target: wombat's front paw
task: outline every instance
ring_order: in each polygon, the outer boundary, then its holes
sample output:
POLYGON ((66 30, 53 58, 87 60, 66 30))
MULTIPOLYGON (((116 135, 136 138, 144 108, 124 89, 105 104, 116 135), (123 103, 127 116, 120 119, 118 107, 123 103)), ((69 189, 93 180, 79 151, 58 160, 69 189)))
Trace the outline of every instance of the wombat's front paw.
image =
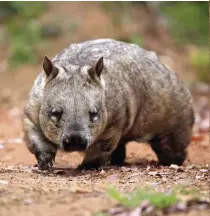
POLYGON ((94 163, 91 163, 87 164, 83 164, 79 165, 76 169, 78 171, 84 170, 97 169, 101 166, 99 165, 94 163))
POLYGON ((38 166, 40 170, 48 170, 52 168, 53 164, 54 161, 55 163, 55 154, 54 152, 50 153, 42 152, 44 153, 39 153, 37 154, 38 166))
POLYGON ((97 160, 84 164, 83 162, 82 164, 78 166, 76 170, 80 171, 83 170, 98 169, 102 166, 109 166, 111 162, 110 160, 105 161, 101 160, 97 160))

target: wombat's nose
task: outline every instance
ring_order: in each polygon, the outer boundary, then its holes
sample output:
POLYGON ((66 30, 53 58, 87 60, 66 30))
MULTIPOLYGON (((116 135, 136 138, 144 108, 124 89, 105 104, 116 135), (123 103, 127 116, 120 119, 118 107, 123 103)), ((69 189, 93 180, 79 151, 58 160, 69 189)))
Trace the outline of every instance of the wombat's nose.
POLYGON ((86 149, 87 145, 87 140, 83 138, 80 134, 73 134, 73 135, 65 137, 63 140, 63 147, 65 151, 84 151, 86 149))

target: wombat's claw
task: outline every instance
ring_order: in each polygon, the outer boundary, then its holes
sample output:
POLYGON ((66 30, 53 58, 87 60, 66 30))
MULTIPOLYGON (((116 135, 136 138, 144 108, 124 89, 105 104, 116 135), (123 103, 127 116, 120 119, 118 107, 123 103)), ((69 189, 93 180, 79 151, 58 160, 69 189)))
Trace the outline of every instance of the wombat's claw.
POLYGON ((52 167, 53 165, 53 161, 49 162, 48 161, 48 166, 52 167))
POLYGON ((39 169, 42 170, 51 170, 53 165, 52 163, 43 162, 39 162, 38 165, 39 169))
POLYGON ((41 170, 49 170, 50 169, 49 165, 45 163, 40 163, 39 161, 38 166, 38 168, 41 170))
POLYGON ((88 170, 93 170, 91 169, 98 170, 100 167, 100 165, 96 164, 92 163, 94 164, 91 163, 89 164, 83 164, 79 165, 76 169, 77 171, 88 170))
POLYGON ((55 162, 55 156, 53 152, 53 154, 47 153, 41 153, 38 157, 38 166, 40 170, 50 170, 52 168, 53 164, 54 160, 55 162))

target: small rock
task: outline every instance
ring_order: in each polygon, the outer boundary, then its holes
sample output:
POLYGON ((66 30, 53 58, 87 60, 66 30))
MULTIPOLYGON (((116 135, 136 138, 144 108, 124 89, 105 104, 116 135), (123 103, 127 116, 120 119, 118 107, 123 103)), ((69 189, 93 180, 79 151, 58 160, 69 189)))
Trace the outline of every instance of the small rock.
POLYGON ((8 182, 4 180, 0 180, 0 184, 2 184, 7 185, 8 183, 8 182))
POLYGON ((23 169, 29 169, 30 168, 31 170, 31 167, 29 166, 24 166, 23 169))
POLYGON ((187 209, 187 203, 185 202, 180 202, 176 204, 169 208, 168 212, 172 212, 170 213, 180 211, 181 212, 185 212, 187 209))
POLYGON ((4 145, 0 143, 0 150, 3 150, 4 149, 4 145))
POLYGON ((7 167, 8 170, 12 170, 16 167, 13 165, 9 165, 11 166, 7 166, 7 167))
POLYGON ((176 182, 179 184, 184 185, 190 185, 190 181, 185 179, 180 179, 176 182))
POLYGON ((151 171, 147 173, 149 174, 147 175, 155 176, 159 173, 155 171, 151 171))
POLYGON ((127 181, 130 183, 135 183, 139 181, 138 179, 131 179, 127 181))
POLYGON ((174 179, 176 180, 178 180, 182 177, 178 176, 175 176, 174 179))
POLYGON ((7 142, 8 143, 16 144, 20 144, 23 143, 23 139, 21 138, 10 138, 12 139, 8 139, 7 142))
POLYGON ((141 175, 141 173, 133 173, 127 176, 128 180, 130 178, 132 178, 136 176, 141 175))
POLYGON ((119 215, 121 213, 125 212, 125 207, 119 206, 120 207, 115 207, 108 210, 108 213, 111 215, 119 215))
POLYGON ((41 172, 41 170, 39 170, 38 165, 37 167, 33 167, 31 168, 32 172, 41 172))
POLYGON ((162 180, 163 183, 166 183, 168 181, 167 178, 163 177, 162 180))
POLYGON ((199 169, 201 170, 199 171, 204 173, 209 171, 206 169, 199 169))
POLYGON ((188 165, 187 168, 188 169, 193 169, 197 168, 195 164, 190 164, 192 165, 188 165))
POLYGON ((123 172, 126 172, 131 171, 131 168, 125 167, 123 167, 121 168, 123 172))
POLYGON ((147 166, 146 171, 148 171, 152 168, 150 166, 147 166))
POLYGON ((100 172, 100 174, 102 174, 106 173, 103 168, 100 172))
POLYGON ((28 166, 26 166, 22 168, 27 172, 31 173, 32 172, 32 168, 28 166))
POLYGON ((198 180, 202 179, 204 176, 202 175, 203 176, 198 175, 197 174, 195 178, 198 180))
POLYGON ((138 171, 138 168, 135 166, 134 166, 130 169, 133 171, 138 171))
POLYGON ((107 180, 110 182, 116 182, 114 181, 118 180, 118 175, 114 174, 113 174, 109 176, 108 175, 107 180))
POLYGON ((11 109, 8 111, 10 116, 14 117, 19 116, 20 116, 21 112, 19 108, 14 108, 12 109, 11 109))
POLYGON ((172 169, 178 170, 179 168, 179 166, 175 164, 171 164, 169 168, 172 169))
POLYGON ((142 202, 140 206, 141 212, 142 213, 148 214, 152 212, 154 209, 154 208, 148 200, 146 200, 142 202))
POLYGON ((120 214, 123 216, 123 215, 126 216, 126 215, 133 216, 137 216, 141 215, 142 210, 140 209, 142 208, 137 207, 139 208, 136 208, 133 210, 128 214, 120 214))
POLYGON ((152 182, 151 184, 152 188, 156 188, 159 184, 158 182, 152 182))
POLYGON ((185 211, 187 207, 187 206, 186 202, 181 202, 176 205, 176 209, 180 211, 185 211))
POLYGON ((24 202, 24 204, 28 205, 32 204, 32 200, 30 199, 25 199, 24 202))
POLYGON ((161 173, 153 171, 151 171, 147 173, 151 176, 163 177, 161 176, 166 174, 165 173, 161 173))

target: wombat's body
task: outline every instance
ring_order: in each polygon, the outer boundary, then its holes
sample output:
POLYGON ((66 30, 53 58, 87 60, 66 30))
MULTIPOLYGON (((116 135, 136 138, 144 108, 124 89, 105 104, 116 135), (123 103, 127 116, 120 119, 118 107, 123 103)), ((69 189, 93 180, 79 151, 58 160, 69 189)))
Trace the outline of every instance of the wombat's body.
POLYGON ((125 144, 129 141, 143 139, 149 142, 157 155, 160 163, 166 165, 183 163, 186 157, 186 148, 191 139, 191 132, 194 120, 191 95, 182 82, 178 80, 176 74, 161 64, 154 52, 148 52, 133 44, 129 44, 109 39, 99 39, 71 45, 51 61, 45 59, 43 72, 38 76, 30 93, 25 109, 25 117, 24 122, 25 138, 29 150, 36 155, 40 168, 45 169, 52 165, 57 149, 61 148, 67 151, 86 150, 86 155, 81 167, 96 167, 108 163, 122 165, 125 158, 125 144), (54 109, 54 114, 50 112, 54 109))

